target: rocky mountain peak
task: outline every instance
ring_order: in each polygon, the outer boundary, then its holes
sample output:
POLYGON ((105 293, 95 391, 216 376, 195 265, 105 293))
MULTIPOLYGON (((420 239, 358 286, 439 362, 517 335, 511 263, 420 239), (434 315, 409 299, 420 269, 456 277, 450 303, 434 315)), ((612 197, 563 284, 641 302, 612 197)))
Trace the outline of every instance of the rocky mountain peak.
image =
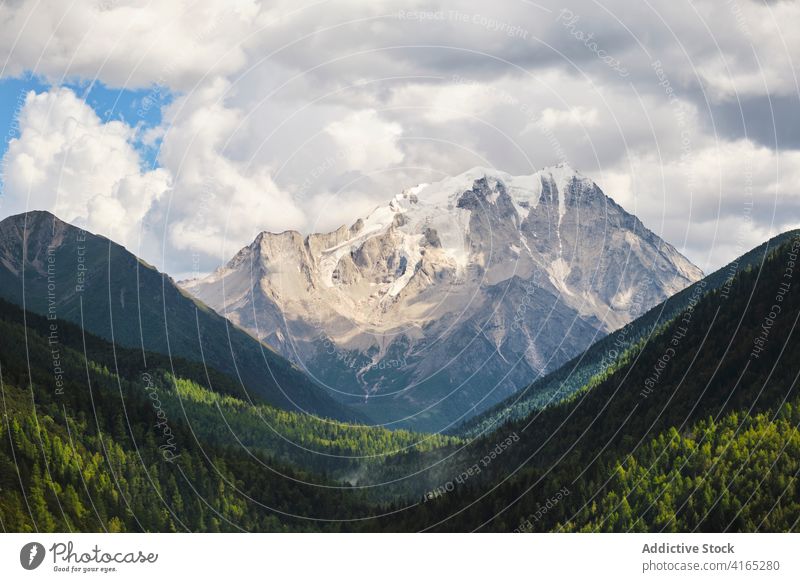
POLYGON ((481 166, 439 181, 406 188, 367 215, 332 232, 303 235, 291 231, 278 234, 265 233, 212 276, 185 284, 190 292, 250 330, 324 381, 346 402, 366 407, 365 413, 381 421, 413 424, 402 415, 424 414, 424 423, 435 423, 481 410, 575 355, 599 337, 618 328, 701 277, 701 271, 602 192, 594 182, 564 163, 521 177, 481 166))

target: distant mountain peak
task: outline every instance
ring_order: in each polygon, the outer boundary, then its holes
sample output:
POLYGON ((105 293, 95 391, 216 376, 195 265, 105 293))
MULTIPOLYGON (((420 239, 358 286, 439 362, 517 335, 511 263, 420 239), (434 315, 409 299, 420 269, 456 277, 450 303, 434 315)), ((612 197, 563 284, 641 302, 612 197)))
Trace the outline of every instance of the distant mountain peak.
POLYGON ((13 228, 14 229, 21 229, 36 230, 44 226, 48 226, 52 229, 58 227, 72 227, 69 224, 63 221, 49 211, 41 210, 32 210, 7 217, 0 222, 0 228, 5 229, 13 228))
POLYGON ((409 422, 403 416, 443 400, 438 412, 426 411, 426 419, 447 418, 489 405, 586 348, 594 340, 624 324, 701 277, 701 271, 602 192, 594 182, 564 163, 521 176, 479 166, 435 182, 407 187, 363 217, 334 231, 303 236, 293 230, 278 234, 262 233, 223 267, 205 279, 185 283, 186 289, 259 337, 337 391, 344 402, 360 401, 370 415, 387 422, 409 422))

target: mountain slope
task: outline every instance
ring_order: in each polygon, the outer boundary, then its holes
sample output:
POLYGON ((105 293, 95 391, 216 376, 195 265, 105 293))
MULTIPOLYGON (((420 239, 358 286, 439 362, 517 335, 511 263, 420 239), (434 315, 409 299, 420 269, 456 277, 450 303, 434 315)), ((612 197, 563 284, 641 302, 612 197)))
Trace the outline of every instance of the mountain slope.
MULTIPOLYGON (((698 530, 714 532, 721 531, 768 532, 797 531, 800 512, 800 399, 796 398, 781 407, 779 412, 771 411, 753 416, 732 412, 717 420, 710 419, 699 422, 681 432, 672 429, 653 439, 622 464, 615 465, 612 481, 592 502, 555 528, 561 531, 640 531, 681 532, 698 530)), ((521 526, 533 530, 533 523, 521 526)))
MULTIPOLYGON (((120 348, 87 334, 84 351, 82 329, 62 321, 59 329, 65 340, 58 348, 56 373, 48 321, 0 301, 0 418, 0 530, 13 532, 132 531, 304 531, 356 515, 370 515, 370 509, 360 492, 341 487, 327 477, 307 473, 285 459, 299 460, 295 454, 262 446, 243 447, 231 438, 215 437, 208 432, 224 433, 225 423, 220 419, 212 426, 196 427, 196 405, 186 417, 179 408, 168 405, 177 387, 170 383, 170 360, 152 353, 145 368, 140 351, 120 348)), ((295 413, 281 412, 293 416, 292 428, 305 429, 305 445, 322 453, 349 448, 346 439, 340 442, 342 449, 327 440, 332 431, 325 421, 295 413)), ((177 361, 181 376, 177 384, 205 376, 201 365, 177 361)), ((365 431, 360 437, 370 440, 376 430, 350 426, 349 431, 365 431)), ((225 409, 231 423, 239 429, 235 411, 225 409)), ((391 440, 374 439, 374 446, 391 445, 391 440)), ((208 404, 209 413, 220 412, 213 404, 208 404)))
POLYGON ((590 180, 564 165, 526 176, 513 176, 481 167, 434 184, 423 184, 402 192, 366 217, 330 233, 301 236, 298 232, 263 233, 222 268, 204 279, 183 282, 184 288, 260 338, 333 390, 340 401, 355 405, 380 422, 437 430, 486 409, 587 348, 597 338, 611 332, 701 277, 703 273, 608 197, 590 180))
POLYGON ((342 406, 292 364, 199 302, 186 295, 167 277, 141 261, 121 246, 103 237, 94 235, 64 222, 47 212, 29 212, 0 221, 0 297, 50 318, 56 326, 54 338, 58 341, 58 319, 80 324, 88 331, 121 345, 191 359, 238 379, 252 396, 288 410, 299 410, 342 420, 363 420, 363 416, 342 406))
POLYGON ((800 232, 795 230, 780 234, 750 251, 696 283, 677 293, 624 327, 599 340, 584 352, 558 369, 538 380, 494 407, 455 428, 452 433, 467 437, 474 437, 495 428, 508 420, 518 420, 538 410, 567 398, 576 391, 601 378, 625 353, 639 342, 646 339, 685 310, 690 303, 713 291, 727 294, 734 278, 739 272, 759 266, 771 252, 797 236, 800 232))
MULTIPOLYGON (((0 299, 0 331, 5 340, 0 347, 0 362, 4 379, 18 385, 30 384, 26 377, 31 377, 37 399, 44 390, 57 401, 71 402, 73 398, 85 398, 90 391, 85 385, 86 367, 91 371, 91 390, 120 390, 126 399, 137 393, 157 393, 158 409, 167 419, 187 425, 200 443, 226 449, 248 451, 303 470, 338 478, 367 473, 371 466, 380 464, 393 455, 410 450, 429 451, 458 444, 458 439, 436 435, 427 435, 338 422, 301 413, 282 410, 263 404, 249 404, 236 395, 241 392, 237 382, 224 375, 208 371, 202 364, 114 345, 67 322, 59 323, 58 364, 60 381, 55 381, 50 340, 50 321, 0 299)), ((97 414, 111 417, 124 413, 121 409, 97 409, 97 414)))
POLYGON ((793 530, 800 524, 800 507, 797 503, 798 466, 794 457, 800 370, 800 287, 796 262, 800 252, 800 235, 795 232, 778 248, 771 250, 763 263, 742 270, 723 289, 710 292, 634 348, 594 384, 561 403, 500 426, 492 433, 474 440, 449 462, 449 472, 439 483, 454 479, 467 468, 489 457, 493 461, 455 491, 437 495, 393 525, 396 529, 454 531, 583 529, 655 531, 666 529, 713 531, 793 530), (510 434, 518 437, 512 444, 493 453, 510 434), (729 436, 732 424, 737 437, 729 436))

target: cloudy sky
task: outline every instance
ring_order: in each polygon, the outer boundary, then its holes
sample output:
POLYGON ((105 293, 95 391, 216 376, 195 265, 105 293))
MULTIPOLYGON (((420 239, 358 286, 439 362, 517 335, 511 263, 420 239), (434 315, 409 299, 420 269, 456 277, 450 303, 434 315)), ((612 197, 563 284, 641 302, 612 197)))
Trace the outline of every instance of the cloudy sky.
POLYGON ((0 4, 4 35, 0 36, 0 154, 2 158, 1 217, 32 209, 48 209, 63 219, 111 237, 178 278, 213 269, 264 230, 322 231, 352 222, 405 187, 459 173, 479 164, 522 175, 564 161, 591 177, 612 197, 708 272, 775 233, 800 225, 800 100, 795 59, 800 60, 800 4, 793 1, 714 0, 537 2, 512 0, 494 2, 175 0, 150 3, 130 0, 11 0, 0 4))

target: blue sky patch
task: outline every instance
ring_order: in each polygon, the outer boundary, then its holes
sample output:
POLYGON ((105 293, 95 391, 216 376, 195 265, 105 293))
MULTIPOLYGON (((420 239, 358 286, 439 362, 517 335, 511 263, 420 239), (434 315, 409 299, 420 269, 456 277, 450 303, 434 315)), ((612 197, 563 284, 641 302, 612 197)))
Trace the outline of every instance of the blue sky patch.
MULTIPOLYGON (((158 126, 162 121, 162 108, 173 101, 174 95, 165 87, 154 86, 148 89, 112 89, 97 81, 93 82, 66 83, 61 85, 70 89, 90 106, 104 122, 115 120, 122 121, 131 126, 138 126, 142 131, 158 126)), ((19 136, 20 129, 17 124, 18 115, 23 106, 26 94, 32 90, 40 93, 49 89, 53 86, 38 77, 28 76, 0 80, 0 136, 0 157, 4 156, 10 141, 19 136)), ((156 161, 160 140, 149 146, 139 142, 133 144, 140 153, 143 168, 149 169, 157 165, 156 161)))

